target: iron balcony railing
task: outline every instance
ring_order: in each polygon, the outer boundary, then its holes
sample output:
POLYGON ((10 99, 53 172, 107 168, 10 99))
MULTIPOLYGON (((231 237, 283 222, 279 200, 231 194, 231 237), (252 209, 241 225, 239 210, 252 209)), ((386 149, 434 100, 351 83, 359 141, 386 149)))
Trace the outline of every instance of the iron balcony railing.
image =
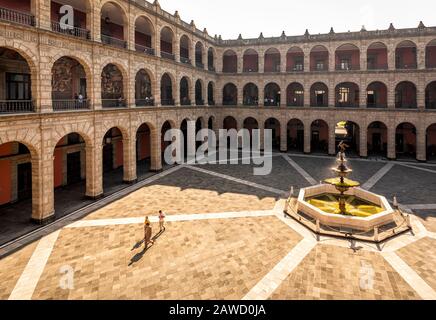
POLYGON ((146 54, 154 56, 155 54, 155 50, 152 48, 144 46, 137 44, 135 44, 135 48, 137 52, 141 52, 146 54))
POLYGON ((367 70, 386 70, 388 69, 388 65, 386 64, 368 64, 367 66, 367 70))
POLYGON ((367 103, 367 108, 376 109, 380 109, 387 108, 387 105, 385 104, 369 103, 367 103))
POLYGON ((412 103, 408 104, 396 104, 395 108, 398 109, 415 109, 417 108, 417 104, 415 103, 412 103))
POLYGON ((32 100, 0 100, 0 113, 17 113, 34 112, 34 105, 32 100))
POLYGON ((264 106, 269 107, 274 107, 272 106, 276 107, 280 105, 280 102, 276 101, 265 101, 264 104, 264 106))
POLYGON ((163 51, 161 51, 161 57, 165 59, 171 60, 175 60, 175 56, 174 54, 163 51))
POLYGON ((302 102, 298 102, 298 101, 296 102, 288 102, 287 105, 289 107, 303 107, 304 105, 304 103, 302 102))
POLYGON ((336 65, 336 71, 347 71, 356 70, 360 70, 360 66, 358 65, 344 65, 338 64, 340 65, 336 65))
POLYGON ((204 100, 200 99, 197 99, 196 101, 196 105, 199 106, 204 106, 205 104, 204 100))
POLYGON ((204 64, 200 62, 196 62, 196 67, 202 69, 204 69, 204 64))
POLYGON ((53 100, 52 103, 54 112, 55 111, 59 111, 78 110, 85 110, 89 109, 88 99, 79 100, 81 99, 70 99, 68 100, 53 100))
POLYGON ((311 71, 314 72, 328 71, 328 66, 324 65, 325 66, 316 66, 311 68, 311 71))
POLYGON ((35 18, 33 14, 13 10, 5 8, 0 8, 0 20, 8 21, 24 25, 35 26, 35 18))
POLYGON ((208 105, 213 106, 215 105, 215 101, 213 100, 208 100, 208 105))
POLYGON ((149 99, 150 98, 146 99, 136 99, 136 101, 135 102, 137 107, 154 106, 154 99, 149 99))
POLYGON ((189 106, 191 105, 191 101, 188 99, 182 99, 181 101, 181 105, 184 106, 189 106))
POLYGON ((426 109, 436 109, 436 101, 427 101, 426 104, 426 109))
POLYGON ((59 33, 68 35, 89 40, 90 38, 90 32, 89 30, 76 27, 71 27, 67 25, 54 21, 52 21, 51 24, 52 31, 59 33))
POLYGON ((216 71, 215 67, 210 65, 209 64, 208 69, 209 71, 214 72, 216 71))
POLYGON ((417 63, 405 64, 400 63, 396 63, 396 69, 402 69, 400 70, 409 69, 417 69, 417 63))
POLYGON ((354 103, 336 103, 335 107, 338 108, 359 108, 359 105, 354 103))
POLYGON ((102 107, 105 108, 124 108, 127 106, 126 101, 125 99, 102 99, 102 107))
POLYGON ((289 66, 287 69, 287 72, 304 72, 304 65, 297 65, 293 66, 289 66))
POLYGON ((258 72, 258 68, 250 69, 252 68, 243 68, 243 73, 256 73, 258 72))
POLYGON ((244 106, 258 106, 258 102, 252 101, 245 101, 244 104, 244 106))
POLYGON ((232 100, 224 100, 223 103, 223 105, 228 106, 236 106, 237 104, 237 102, 232 100))
POLYGON ((175 104, 175 103, 174 99, 162 99, 161 102, 162 106, 174 106, 175 104))
POLYGON ((180 60, 181 64, 182 63, 191 65, 191 60, 189 58, 183 57, 181 55, 180 60))
POLYGON ((127 41, 126 41, 116 38, 106 35, 102 34, 101 37, 101 39, 102 43, 117 47, 123 48, 126 49, 127 47, 127 41))

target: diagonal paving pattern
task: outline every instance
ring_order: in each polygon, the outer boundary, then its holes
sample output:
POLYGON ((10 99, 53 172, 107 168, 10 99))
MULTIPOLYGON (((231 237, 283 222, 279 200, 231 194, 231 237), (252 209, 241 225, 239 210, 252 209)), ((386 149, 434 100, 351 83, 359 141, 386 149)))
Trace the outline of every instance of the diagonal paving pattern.
POLYGON ((310 183, 308 184, 315 185, 319 183, 311 176, 300 166, 286 154, 282 154, 283 158, 295 169, 310 183))
POLYGON ((362 186, 363 189, 368 190, 369 190, 379 181, 394 167, 394 163, 389 162, 382 168, 373 176, 365 183, 362 186))
MULTIPOLYGON (((143 224, 142 212, 135 216, 116 215, 77 221, 41 239, 17 281, 8 299, 32 299, 57 298, 80 299, 96 298, 100 299, 129 298, 147 297, 151 299, 261 299, 288 297, 283 290, 297 271, 309 267, 305 262, 309 256, 314 260, 313 250, 320 245, 314 234, 292 219, 283 217, 284 199, 277 201, 273 210, 196 213, 192 214, 180 212, 167 216, 167 221, 176 239, 166 237, 159 241, 161 250, 171 250, 164 255, 171 260, 176 251, 170 249, 183 247, 184 229, 179 227, 192 223, 197 226, 207 226, 206 236, 198 233, 202 228, 191 231, 209 244, 199 242, 193 239, 188 248, 194 249, 190 266, 198 258, 205 257, 217 244, 212 241, 211 235, 215 233, 220 242, 227 238, 232 241, 219 244, 220 252, 225 255, 225 248, 233 248, 233 241, 240 243, 241 237, 245 239, 245 246, 252 241, 247 235, 267 226, 270 233, 279 229, 283 237, 283 225, 288 227, 293 240, 286 246, 284 241, 271 241, 265 233, 256 234, 262 240, 245 252, 262 260, 245 259, 240 248, 227 256, 219 277, 210 277, 209 264, 201 263, 202 268, 196 271, 182 266, 181 262, 171 262, 171 272, 160 278, 161 283, 152 281, 153 285, 145 286, 143 281, 134 281, 136 274, 143 276, 163 268, 154 262, 162 260, 162 253, 153 248, 137 265, 142 269, 140 273, 118 270, 124 263, 118 260, 107 269, 100 269, 105 265, 104 261, 113 262, 110 257, 123 256, 122 247, 131 244, 132 236, 141 237, 141 228, 130 229, 129 225, 143 224), (60 264, 64 263, 67 256, 82 272, 78 290, 67 292, 58 289, 59 277, 56 273, 60 264), (174 274, 180 274, 182 283, 199 281, 198 291, 183 292, 183 287, 174 286, 174 274), (260 222, 259 227, 252 229, 247 233, 243 231, 246 224, 255 225, 260 222), (245 274, 244 278, 237 277, 234 268, 245 274), (123 244, 114 251, 111 242, 123 244), (260 263, 269 251, 276 253, 260 263), (133 283, 134 287, 129 289, 122 286, 133 283), (262 242, 270 243, 269 247, 262 246, 262 242), (65 233, 69 230, 77 230, 77 233, 65 233), (165 289, 164 282, 169 286, 172 290, 165 289), (244 263, 235 263, 242 258, 244 263), (121 274, 124 282, 119 283, 121 274), (224 276, 224 282, 218 279, 224 276), (80 251, 88 251, 86 255, 80 251), (208 251, 200 250, 207 247, 208 251), (250 268, 257 265, 257 269, 250 268), (236 283, 244 285, 238 287, 236 283)), ((395 271, 395 277, 402 279, 423 299, 436 299, 435 292, 431 286, 433 269, 430 265, 421 271, 421 263, 416 261, 416 254, 405 254, 409 248, 419 249, 425 239, 436 239, 436 234, 428 231, 417 218, 413 217, 412 222, 416 231, 415 236, 406 234, 392 240, 379 248, 383 257, 395 271)), ((285 191, 197 167, 184 165, 154 179, 156 181, 177 171, 182 167, 215 177, 283 196, 285 191)), ((299 292, 294 298, 335 298, 334 294, 321 288, 330 287, 332 283, 327 282, 319 287, 313 283, 312 292, 299 292)), ((368 295, 361 291, 361 298, 380 298, 384 297, 416 298, 411 290, 402 285, 400 296, 384 290, 368 295)), ((322 247, 350 249, 349 241, 321 237, 322 247)), ((379 182, 394 165, 389 162, 364 184, 370 188, 379 182)), ((316 184, 315 180, 290 157, 281 156, 311 184, 316 184)), ((379 260, 371 264, 372 255, 366 255, 364 260, 382 271, 386 268, 379 260)), ((361 245, 360 250, 378 255, 376 248, 361 245)), ((411 207, 430 209, 432 205, 418 205, 411 207)), ((149 219, 154 223, 158 220, 153 216, 149 219)), ((389 280, 376 278, 378 282, 389 280)))
POLYGON ((30 300, 37 285, 41 275, 52 252, 54 246, 59 235, 60 231, 57 231, 43 238, 39 241, 38 245, 16 284, 16 285, 9 297, 9 300, 30 300))
POLYGON ((274 188, 262 185, 252 182, 245 180, 240 179, 230 176, 218 173, 208 170, 197 167, 191 166, 189 166, 190 169, 217 177, 235 182, 247 185, 248 186, 256 188, 273 193, 274 193, 281 196, 286 195, 286 191, 281 190, 274 188))

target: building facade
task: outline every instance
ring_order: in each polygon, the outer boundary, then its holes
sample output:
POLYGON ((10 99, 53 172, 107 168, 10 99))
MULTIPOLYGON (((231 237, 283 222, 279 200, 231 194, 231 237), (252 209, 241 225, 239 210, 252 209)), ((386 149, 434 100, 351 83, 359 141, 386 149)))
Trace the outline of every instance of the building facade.
POLYGON ((416 28, 396 30, 392 25, 387 30, 334 33, 318 35, 286 36, 268 38, 224 40, 181 20, 178 13, 170 14, 162 10, 158 2, 150 3, 143 0, 74 0, 0 0, 0 194, 0 209, 26 199, 31 199, 31 217, 38 222, 48 221, 55 216, 56 189, 83 182, 86 197, 99 198, 105 193, 105 178, 112 170, 122 170, 122 182, 137 182, 139 168, 159 172, 163 165, 162 155, 165 145, 163 135, 168 128, 187 128, 194 120, 196 129, 209 128, 216 131, 221 128, 273 129, 275 147, 281 151, 318 152, 335 155, 337 139, 347 139, 357 156, 381 155, 390 159, 411 158, 420 161, 430 161, 436 157, 436 28, 420 25, 416 28), (63 4, 74 8, 74 26, 67 27, 61 22, 63 4))

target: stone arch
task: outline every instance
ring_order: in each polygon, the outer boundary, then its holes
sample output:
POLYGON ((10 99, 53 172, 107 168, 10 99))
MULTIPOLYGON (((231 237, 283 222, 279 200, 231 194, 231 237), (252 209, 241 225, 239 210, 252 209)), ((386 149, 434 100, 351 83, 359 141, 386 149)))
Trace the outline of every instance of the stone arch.
POLYGON ((265 51, 264 56, 264 72, 280 72, 281 63, 281 59, 282 59, 280 51, 276 48, 272 47, 265 51))
POLYGON ((227 49, 223 54, 222 58, 223 68, 222 72, 225 73, 236 73, 238 69, 238 58, 237 54, 234 50, 230 49, 227 49))
POLYGON ((304 71, 304 51, 298 46, 293 46, 288 49, 288 50, 286 54, 286 71, 289 72, 300 72, 304 71))
POLYGON ((243 104, 249 106, 257 106, 259 102, 259 91, 258 87, 255 83, 251 82, 244 84, 243 91, 243 104))
POLYGON ((151 18, 147 15, 143 13, 139 13, 134 19, 134 25, 135 27, 134 36, 136 48, 137 51, 144 51, 139 49, 145 48, 143 49, 149 48, 154 49, 155 47, 156 31, 156 27, 153 22, 151 18), (148 34, 144 33, 139 31, 145 31, 150 33, 148 34), (149 28, 151 30, 145 30, 149 28), (150 39, 147 38, 150 37, 150 39), (138 25, 139 22, 139 27, 138 25))
POLYGON ((75 58, 75 55, 71 55, 60 55, 60 57, 54 60, 58 55, 55 56, 51 65, 51 73, 52 77, 51 86, 51 94, 53 110, 58 111, 76 109, 86 109, 90 108, 89 101, 92 101, 93 88, 92 83, 93 83, 92 79, 93 75, 89 66, 83 58, 75 58), (82 86, 83 74, 84 74, 86 83, 83 89, 82 86), (80 95, 82 96, 81 102, 77 99, 80 95))
POLYGON ((137 72, 135 76, 135 102, 136 106, 153 106, 155 101, 154 100, 155 83, 153 74, 149 70, 145 68, 140 68, 137 72))
POLYGON ((243 57, 243 72, 248 72, 246 73, 253 72, 258 72, 259 70, 259 55, 257 51, 251 48, 244 50, 243 57))

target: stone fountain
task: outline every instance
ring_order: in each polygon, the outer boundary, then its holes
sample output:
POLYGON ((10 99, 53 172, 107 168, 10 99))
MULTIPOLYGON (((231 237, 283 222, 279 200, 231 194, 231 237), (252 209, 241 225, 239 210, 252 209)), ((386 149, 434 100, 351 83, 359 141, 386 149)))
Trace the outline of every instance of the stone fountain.
POLYGON ((397 209, 393 209, 385 197, 360 188, 360 183, 347 178, 354 171, 348 166, 345 151, 348 146, 343 141, 339 145, 339 152, 337 156, 337 167, 331 168, 337 177, 324 180, 324 183, 307 188, 301 189, 297 199, 291 195, 286 204, 285 213, 319 234, 323 234, 348 237, 378 242, 391 236, 410 229, 410 223, 401 223, 401 216, 405 222, 407 218, 397 209), (378 236, 381 230, 383 233, 383 237, 378 236))

